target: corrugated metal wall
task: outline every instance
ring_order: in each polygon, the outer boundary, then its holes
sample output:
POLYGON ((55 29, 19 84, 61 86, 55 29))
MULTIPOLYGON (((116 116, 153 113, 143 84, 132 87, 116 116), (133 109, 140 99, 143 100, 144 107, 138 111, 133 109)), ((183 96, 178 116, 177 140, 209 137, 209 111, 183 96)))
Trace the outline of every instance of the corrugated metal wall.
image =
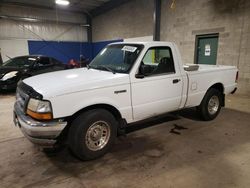
POLYGON ((20 21, 5 19, 0 19, 0 40, 9 39, 29 39, 38 40, 45 39, 43 40, 62 41, 76 41, 83 42, 87 41, 87 32, 85 27, 81 27, 80 23, 84 24, 86 21, 85 15, 81 14, 69 13, 60 11, 39 9, 37 8, 31 8, 12 6, 0 6, 0 15, 4 15, 18 17, 26 17, 39 19, 45 21, 41 22, 32 22, 20 21), (49 22, 54 20, 54 23, 49 22))
MULTIPOLYGON (((12 57, 29 54, 30 51, 34 52, 33 46, 28 46, 28 41, 35 41, 43 43, 43 50, 48 48, 49 49, 53 48, 54 52, 53 44, 51 47, 51 43, 47 43, 44 41, 57 42, 61 42, 57 44, 57 47, 60 43, 60 49, 65 47, 64 42, 66 45, 78 43, 79 49, 75 49, 78 51, 72 54, 78 54, 79 58, 81 53, 82 54, 88 53, 83 50, 82 44, 87 41, 87 28, 79 25, 86 23, 86 18, 84 14, 76 13, 71 13, 64 11, 49 10, 45 9, 33 8, 29 8, 20 6, 8 5, 9 6, 3 5, 5 6, 0 6, 0 16, 3 16, 0 19, 0 45, 2 57, 5 62, 9 58, 7 56, 12 57), (39 19, 32 22, 23 20, 24 16, 26 18, 39 19)), ((64 58, 65 55, 59 51, 57 54, 61 53, 61 58, 64 58)), ((36 53, 42 53, 40 50, 36 53)), ((47 54, 41 54, 44 55, 49 55, 47 54)))

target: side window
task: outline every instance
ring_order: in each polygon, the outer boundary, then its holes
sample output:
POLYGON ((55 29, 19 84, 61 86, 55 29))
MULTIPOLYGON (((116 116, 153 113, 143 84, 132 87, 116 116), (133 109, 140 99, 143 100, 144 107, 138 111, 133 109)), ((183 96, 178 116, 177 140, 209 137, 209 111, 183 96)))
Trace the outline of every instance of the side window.
POLYGON ((157 47, 153 48, 150 48, 145 55, 142 61, 139 69, 139 73, 145 75, 143 76, 148 76, 162 74, 168 74, 175 73, 174 63, 171 51, 172 50, 168 47, 157 47))
POLYGON ((50 59, 47 57, 42 57, 38 60, 37 65, 40 67, 47 66, 51 65, 50 59))

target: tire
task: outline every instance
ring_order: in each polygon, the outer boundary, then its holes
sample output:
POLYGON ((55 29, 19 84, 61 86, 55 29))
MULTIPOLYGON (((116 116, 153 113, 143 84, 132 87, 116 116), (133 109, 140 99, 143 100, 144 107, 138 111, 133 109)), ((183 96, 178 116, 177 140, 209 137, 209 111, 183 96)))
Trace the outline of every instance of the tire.
POLYGON ((219 113, 220 112, 223 101, 223 94, 219 91, 216 89, 212 88, 208 90, 203 99, 201 103, 197 108, 198 111, 203 120, 207 121, 215 119, 219 113))
POLYGON ((117 135, 117 121, 111 113, 106 110, 102 109, 93 109, 95 110, 90 110, 81 114, 73 121, 69 130, 69 136, 68 134, 69 142, 69 146, 71 150, 76 156, 82 160, 90 160, 98 158, 102 156, 107 153, 110 148, 113 144, 117 135))

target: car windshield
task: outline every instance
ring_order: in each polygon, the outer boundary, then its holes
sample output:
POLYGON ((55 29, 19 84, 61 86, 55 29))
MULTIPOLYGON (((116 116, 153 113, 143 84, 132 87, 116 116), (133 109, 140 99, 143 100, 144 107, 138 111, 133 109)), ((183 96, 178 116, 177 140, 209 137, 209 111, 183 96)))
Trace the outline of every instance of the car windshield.
POLYGON ((89 66, 89 68, 97 69, 102 70, 109 71, 115 73, 128 73, 132 67, 135 61, 143 48, 143 45, 131 44, 114 44, 106 47, 93 59, 89 66))
POLYGON ((36 61, 36 58, 32 57, 15 57, 17 58, 12 58, 7 61, 3 63, 3 66, 10 67, 18 67, 22 68, 24 67, 28 67, 32 65, 33 65, 34 61, 36 61))

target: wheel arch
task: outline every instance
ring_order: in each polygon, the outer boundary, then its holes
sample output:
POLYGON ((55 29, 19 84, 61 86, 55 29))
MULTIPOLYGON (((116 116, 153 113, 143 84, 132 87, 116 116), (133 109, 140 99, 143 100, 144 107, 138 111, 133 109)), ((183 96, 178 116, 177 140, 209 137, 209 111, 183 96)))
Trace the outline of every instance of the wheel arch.
POLYGON ((109 104, 101 103, 99 104, 95 104, 84 107, 76 112, 72 115, 66 118, 66 120, 68 123, 67 125, 60 136, 61 140, 62 139, 68 136, 69 129, 71 124, 76 117, 77 117, 82 113, 90 110, 97 109, 104 109, 108 111, 112 114, 114 115, 115 119, 119 122, 118 125, 119 127, 123 126, 123 122, 125 125, 126 123, 124 119, 122 119, 122 116, 119 110, 115 107, 109 104))
POLYGON ((84 107, 76 112, 70 117, 68 118, 69 122, 73 121, 74 119, 82 113, 90 110, 97 109, 104 109, 108 111, 113 115, 114 115, 115 118, 118 122, 121 118, 122 120, 122 116, 119 110, 115 107, 109 104, 101 103, 97 104, 95 104, 84 107))
POLYGON ((222 83, 218 82, 219 83, 216 83, 209 87, 207 91, 212 88, 216 89, 222 93, 223 95, 224 93, 224 87, 222 83))
POLYGON ((221 92, 222 96, 222 102, 221 100, 222 104, 223 108, 225 105, 225 97, 224 90, 225 92, 224 85, 220 82, 218 82, 214 84, 208 88, 207 92, 211 89, 215 89, 221 92))
POLYGON ((116 119, 119 118, 121 118, 122 117, 120 111, 115 107, 109 104, 106 104, 102 103, 100 104, 96 104, 85 107, 74 114, 78 114, 84 111, 86 111, 94 109, 104 109, 112 113, 116 119))

